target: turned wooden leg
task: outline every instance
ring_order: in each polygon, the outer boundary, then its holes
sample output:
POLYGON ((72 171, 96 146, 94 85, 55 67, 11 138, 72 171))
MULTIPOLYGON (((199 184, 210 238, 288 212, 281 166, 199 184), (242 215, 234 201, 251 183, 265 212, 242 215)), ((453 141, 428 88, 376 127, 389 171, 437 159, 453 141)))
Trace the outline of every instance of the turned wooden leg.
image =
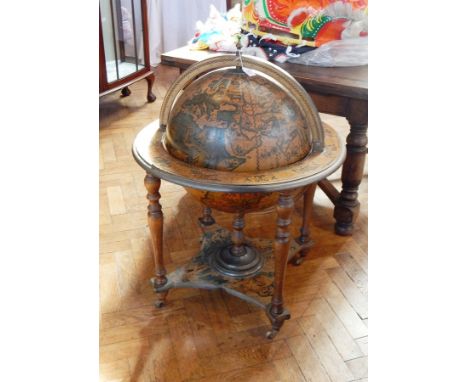
POLYGON ((131 92, 128 86, 127 86, 123 88, 122 89, 121 91, 122 97, 127 97, 132 94, 131 93, 131 92))
POLYGON ((211 214, 212 212, 210 207, 204 206, 203 209, 203 214, 201 218, 199 218, 199 222, 204 226, 209 226, 215 224, 215 221, 211 214))
POLYGON ((290 315, 283 305, 283 290, 290 243, 290 236, 289 227, 294 204, 293 198, 289 192, 281 192, 277 207, 277 228, 274 249, 275 263, 274 290, 271 303, 267 307, 267 314, 272 324, 272 329, 266 334, 269 339, 273 338, 278 332, 286 319, 290 319, 290 315))
POLYGON ((335 204, 334 217, 336 219, 335 232, 341 235, 351 235, 353 231, 353 225, 356 220, 359 213, 360 204, 358 200, 358 191, 363 175, 365 160, 367 152, 367 124, 359 124, 351 123, 351 131, 347 138, 347 155, 343 165, 342 176, 342 190, 335 204))
POLYGON ((165 285, 167 281, 166 272, 164 265, 163 252, 163 215, 160 203, 159 202, 161 196, 159 190, 161 184, 161 180, 149 174, 148 173, 143 181, 148 192, 147 197, 149 202, 148 207, 148 221, 151 237, 155 267, 155 276, 153 280, 153 287, 158 296, 155 304, 158 308, 164 306, 167 291, 162 292, 158 292, 157 288, 165 285))
MULTIPOLYGON (((311 241, 310 236, 310 232, 309 228, 313 205, 314 194, 316 190, 317 185, 316 183, 309 186, 304 194, 303 210, 302 225, 300 230, 301 236, 296 240, 301 244, 306 244, 311 241)), ((293 265, 300 265, 309 251, 310 247, 303 249, 296 255, 292 261, 293 265)))
POLYGON ((145 78, 147 82, 148 87, 147 92, 147 101, 149 102, 153 102, 156 100, 156 96, 152 93, 152 89, 155 78, 155 77, 154 73, 152 73, 145 78))

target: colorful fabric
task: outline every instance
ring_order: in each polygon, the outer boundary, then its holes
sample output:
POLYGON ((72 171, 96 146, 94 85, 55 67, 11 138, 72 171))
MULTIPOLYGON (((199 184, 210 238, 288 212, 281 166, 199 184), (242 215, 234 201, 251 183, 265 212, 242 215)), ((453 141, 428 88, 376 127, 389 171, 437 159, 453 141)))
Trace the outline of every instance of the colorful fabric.
POLYGON ((317 47, 330 41, 363 36, 367 36, 367 0, 243 0, 242 14, 243 18, 243 30, 261 36, 272 35, 278 41, 286 45, 304 45, 312 47, 317 47))
POLYGON ((195 36, 189 43, 191 44, 191 48, 199 50, 208 49, 215 51, 233 52, 238 48, 236 47, 241 30, 242 21, 241 20, 242 16, 240 6, 237 5, 225 13, 221 13, 212 5, 211 5, 208 19, 203 23, 200 21, 197 22, 195 36))

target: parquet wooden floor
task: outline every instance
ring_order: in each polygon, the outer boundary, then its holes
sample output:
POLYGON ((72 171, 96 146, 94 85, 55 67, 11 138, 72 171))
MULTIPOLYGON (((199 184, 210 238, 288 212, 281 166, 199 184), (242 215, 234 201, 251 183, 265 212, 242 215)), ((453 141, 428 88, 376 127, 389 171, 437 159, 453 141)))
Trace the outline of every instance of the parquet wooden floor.
MULTIPOLYGON (((167 307, 158 310, 153 306, 154 296, 148 281, 152 274, 153 265, 146 219, 146 193, 143 183, 144 172, 132 159, 131 147, 135 134, 148 123, 157 118, 165 92, 178 73, 177 69, 160 67, 156 71, 155 93, 159 99, 153 104, 146 103, 146 81, 131 85, 132 96, 121 99, 119 91, 100 100, 100 382, 175 381, 303 381, 323 382, 367 381, 367 177, 360 187, 361 212, 354 237, 335 236, 332 205, 321 191, 317 191, 314 203, 312 230, 315 245, 306 261, 299 267, 287 266, 285 300, 293 318, 286 322, 278 336, 272 341, 263 337, 269 324, 264 312, 220 291, 176 290, 169 291, 167 307)), ((168 272, 197 252, 200 232, 196 221, 202 209, 182 188, 162 181, 161 202, 165 216, 165 253, 168 272)), ((246 234, 274 237, 275 212, 247 215, 246 234)), ((323 115, 324 119, 336 127, 345 136, 348 128, 345 119, 323 115)), ((219 223, 230 227, 231 215, 215 212, 214 216, 219 223)), ((301 207, 297 204, 293 223, 293 232, 297 237, 301 207)))

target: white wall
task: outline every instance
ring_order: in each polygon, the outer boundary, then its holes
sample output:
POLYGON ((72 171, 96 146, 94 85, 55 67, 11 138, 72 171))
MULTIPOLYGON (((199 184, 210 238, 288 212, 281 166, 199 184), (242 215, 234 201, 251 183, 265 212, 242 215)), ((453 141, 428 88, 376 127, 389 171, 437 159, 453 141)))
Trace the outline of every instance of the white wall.
POLYGON ((148 11, 150 38, 150 60, 152 65, 157 65, 160 61, 160 57, 161 53, 184 46, 194 35, 196 21, 200 20, 204 22, 207 18, 209 14, 209 7, 212 3, 220 12, 226 12, 226 0, 147 0, 148 4, 148 11))

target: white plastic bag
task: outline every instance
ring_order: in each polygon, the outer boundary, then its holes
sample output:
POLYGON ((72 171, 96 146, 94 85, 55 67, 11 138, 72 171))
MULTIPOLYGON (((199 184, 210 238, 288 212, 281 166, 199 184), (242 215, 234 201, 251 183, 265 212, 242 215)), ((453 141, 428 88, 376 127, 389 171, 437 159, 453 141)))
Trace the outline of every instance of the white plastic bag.
POLYGON ((288 62, 307 65, 330 67, 359 66, 368 64, 368 37, 358 37, 360 38, 345 39, 332 41, 323 45, 318 48, 303 54, 297 58, 290 58, 288 62))

